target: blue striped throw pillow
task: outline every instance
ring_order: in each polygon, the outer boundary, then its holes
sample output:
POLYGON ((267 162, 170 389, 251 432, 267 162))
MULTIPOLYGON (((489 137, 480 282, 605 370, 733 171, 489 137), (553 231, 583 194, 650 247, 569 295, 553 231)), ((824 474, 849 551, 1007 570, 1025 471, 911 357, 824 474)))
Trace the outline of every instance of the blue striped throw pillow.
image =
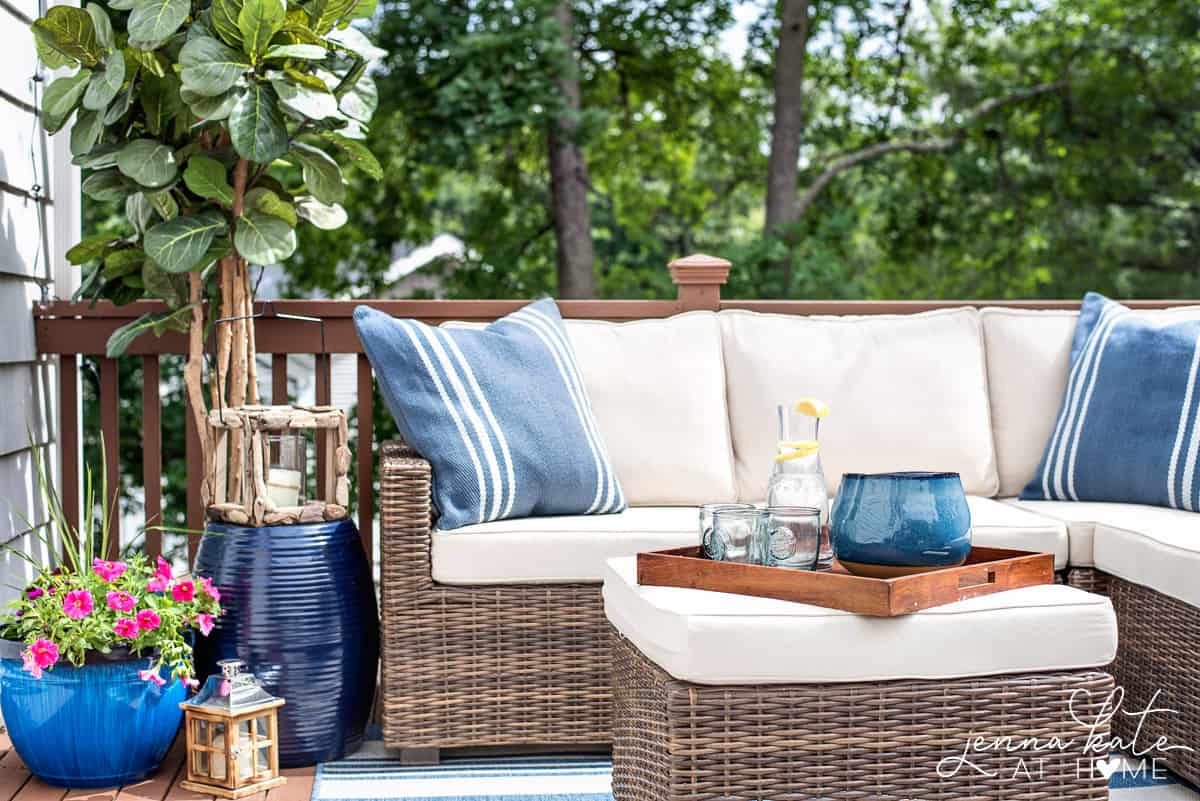
POLYGON ((526 516, 615 513, 625 509, 625 498, 602 439, 565 326, 553 300, 543 298, 483 328, 434 328, 414 320, 399 319, 362 305, 355 310, 355 326, 381 386, 383 396, 406 442, 431 463, 439 529, 446 530, 493 520, 526 516))
POLYGON ((1021 499, 1128 502, 1171 507, 1193 511, 1200 509, 1200 477, 1197 472, 1200 443, 1200 392, 1196 388, 1200 351, 1200 319, 1143 316, 1097 293, 1085 295, 1072 344, 1068 385, 1053 432, 1036 473, 1021 494, 1021 499))

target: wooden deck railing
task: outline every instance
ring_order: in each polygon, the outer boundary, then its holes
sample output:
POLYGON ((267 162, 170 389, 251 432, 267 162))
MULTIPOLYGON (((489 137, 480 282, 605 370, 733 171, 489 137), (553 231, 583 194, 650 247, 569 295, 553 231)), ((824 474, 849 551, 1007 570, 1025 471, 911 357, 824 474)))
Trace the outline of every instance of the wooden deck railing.
MULTIPOLYGON (((288 300, 270 302, 273 314, 256 320, 257 351, 272 355, 272 401, 287 399, 287 354, 314 354, 316 404, 330 403, 332 354, 357 354, 358 431, 356 440, 357 508, 358 524, 368 558, 373 552, 372 534, 375 511, 373 488, 373 403, 360 401, 373 397, 373 375, 352 325, 353 308, 366 304, 395 316, 414 318, 432 324, 453 320, 488 322, 522 307, 527 300, 394 300, 372 301, 288 300), (283 315, 321 318, 323 327, 283 315)), ((65 511, 75 524, 80 501, 78 393, 78 357, 95 356, 99 363, 99 403, 102 434, 107 443, 119 443, 119 360, 105 357, 105 344, 114 330, 144 313, 162 310, 161 304, 145 301, 122 306, 60 302, 36 305, 33 312, 39 351, 59 355, 61 494, 65 511)), ((677 300, 583 300, 558 302, 565 317, 618 321, 667 317, 684 311, 738 309, 799 315, 832 314, 902 314, 966 305, 992 305, 1033 309, 1077 309, 1078 301, 722 301, 720 289, 727 279, 729 263, 697 255, 671 263, 670 271, 678 292, 677 300)), ((167 333, 160 338, 145 334, 132 343, 125 358, 138 357, 142 363, 141 403, 144 505, 147 522, 162 520, 162 415, 160 395, 160 356, 187 354, 187 340, 184 334, 167 333)), ((200 494, 201 470, 188 470, 186 522, 189 529, 199 532, 205 523, 200 494)), ((119 447, 109 446, 104 469, 110 487, 120 485, 119 447)), ((199 439, 190 414, 186 414, 188 463, 193 466, 199 458, 199 439)), ((152 557, 162 552, 161 535, 148 530, 145 547, 152 557)), ((1180 301, 1135 301, 1128 304, 1139 309, 1180 305, 1180 301)), ((193 556, 199 535, 189 537, 189 556, 193 556)), ((114 521, 122 519, 116 504, 108 511, 114 521)), ((326 466, 318 463, 318 481, 326 466)))

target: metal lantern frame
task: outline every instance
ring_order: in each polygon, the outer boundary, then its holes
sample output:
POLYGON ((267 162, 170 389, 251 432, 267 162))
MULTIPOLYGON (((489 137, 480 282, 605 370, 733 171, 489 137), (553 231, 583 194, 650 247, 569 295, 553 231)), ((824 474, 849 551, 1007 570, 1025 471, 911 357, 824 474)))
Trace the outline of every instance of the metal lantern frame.
POLYGON ((212 455, 208 478, 214 494, 207 510, 210 519, 238 525, 269 526, 338 520, 348 517, 351 454, 348 443, 348 423, 344 410, 331 406, 278 406, 253 405, 212 410, 208 417, 208 433, 212 455), (325 474, 317 476, 317 497, 302 505, 280 507, 269 497, 267 483, 268 436, 273 433, 298 432, 312 430, 318 452, 324 454, 325 474), (236 453, 238 448, 245 448, 244 453, 236 453))

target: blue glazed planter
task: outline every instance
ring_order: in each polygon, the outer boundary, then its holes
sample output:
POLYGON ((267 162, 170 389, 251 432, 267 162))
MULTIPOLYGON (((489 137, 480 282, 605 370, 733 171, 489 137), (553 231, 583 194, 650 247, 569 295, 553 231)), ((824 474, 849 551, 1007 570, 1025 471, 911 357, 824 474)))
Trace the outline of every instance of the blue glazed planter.
POLYGON ((101 657, 79 668, 61 662, 37 680, 22 670, 18 644, 6 640, 0 646, 0 709, 14 748, 31 773, 50 785, 74 788, 112 787, 138 781, 157 770, 176 736, 183 715, 179 705, 188 693, 181 680, 159 687, 138 677, 138 670, 148 667, 148 658, 116 657, 106 660, 101 657))
POLYGON ((300 767, 343 758, 361 745, 373 700, 379 648, 378 618, 372 576, 353 521, 343 521, 258 528, 209 523, 196 557, 195 574, 211 577, 220 589, 225 612, 210 637, 197 640, 198 676, 216 672, 217 659, 241 658, 269 693, 286 699, 279 711, 280 767, 300 767))
POLYGON ((971 549, 971 523, 969 510, 959 475, 955 473, 918 472, 844 475, 831 514, 832 539, 837 560, 860 564, 913 567, 942 567, 962 564, 971 549))

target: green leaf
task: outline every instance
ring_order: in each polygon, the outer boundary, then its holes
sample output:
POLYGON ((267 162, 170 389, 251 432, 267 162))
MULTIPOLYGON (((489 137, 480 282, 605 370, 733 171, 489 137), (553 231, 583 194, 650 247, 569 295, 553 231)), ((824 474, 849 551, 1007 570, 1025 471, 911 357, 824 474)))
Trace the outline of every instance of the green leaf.
POLYGON ((254 82, 235 103, 229 117, 230 136, 234 148, 241 157, 262 164, 269 163, 286 152, 288 145, 288 135, 274 90, 268 85, 254 82))
POLYGON ((120 50, 106 56, 103 62, 103 68, 94 72, 89 81, 83 100, 83 105, 85 109, 96 111, 104 110, 108 105, 118 94, 125 80, 126 70, 124 55, 120 50))
POLYGON ((248 211, 238 219, 235 231, 234 240, 238 253, 250 263, 263 265, 279 263, 286 259, 294 252, 296 245, 295 232, 287 222, 275 216, 256 211, 248 211))
POLYGON ((64 118, 72 112, 85 92, 91 75, 89 70, 84 69, 72 76, 66 76, 55 79, 45 90, 42 100, 42 111, 47 115, 59 118, 64 118))
POLYGON ((332 131, 322 131, 320 136, 333 144, 345 154, 350 162, 374 180, 380 180, 383 176, 383 169, 380 163, 367 147, 361 142, 332 131))
POLYGON ((283 26, 286 14, 286 3, 281 0, 245 0, 237 18, 237 26, 242 35, 242 49, 255 65, 259 62, 269 47, 272 38, 283 26))
POLYGON ((151 260, 143 258, 141 265, 141 275, 146 294, 164 301, 170 306, 177 306, 184 300, 186 291, 181 281, 182 276, 169 274, 151 260))
POLYGON ((103 275, 106 279, 114 280, 135 272, 140 273, 142 265, 145 260, 145 253, 139 248, 125 248, 111 251, 104 259, 103 275))
POLYGON ((378 105, 378 98, 377 89, 373 79, 367 75, 362 75, 344 95, 340 97, 339 105, 342 112, 353 119, 363 123, 369 122, 378 105))
POLYGON ((72 159, 72 164, 86 169, 101 169, 115 166, 120 146, 113 144, 103 144, 94 147, 88 152, 72 159))
POLYGON ((132 10, 138 0, 108 0, 107 5, 110 10, 116 10, 127 11, 132 10))
POLYGON ((181 273, 205 266, 208 262, 202 262, 203 257, 215 238, 226 230, 226 221, 223 215, 215 211, 205 211, 195 214, 177 217, 158 224, 148 230, 145 235, 145 247, 147 255, 166 271, 174 273, 181 273))
POLYGON ((143 192, 138 192, 126 198, 125 203, 125 212, 126 216, 138 234, 144 233, 154 218, 155 212, 153 207, 143 192))
POLYGON ((126 49, 125 53, 146 72, 158 78, 165 77, 170 69, 170 63, 162 53, 155 51, 147 51, 131 47, 126 49))
POLYGON ((118 156, 117 165, 120 172, 132 179, 142 186, 150 188, 160 188, 172 182, 179 174, 173 149, 153 139, 135 139, 124 146, 118 156))
POLYGON ((355 19, 366 19, 374 16, 377 6, 378 0, 358 0, 351 12, 351 17, 355 19))
POLYGON ((144 314, 114 331, 106 343, 106 355, 110 358, 116 358, 125 354, 136 339, 145 333, 153 333, 157 336, 168 330, 178 330, 190 317, 193 308, 189 305, 182 308, 170 311, 144 314))
POLYGON ((297 223, 297 213, 292 203, 282 199, 272 190, 262 187, 256 187, 245 194, 245 208, 262 212, 262 213, 277 217, 287 222, 293 229, 297 223))
POLYGON ((188 160, 183 178, 188 189, 200 197, 207 199, 213 199, 230 206, 233 202, 233 188, 227 181, 225 165, 215 159, 205 156, 194 156, 188 160))
POLYGON ((240 48, 243 40, 242 34, 238 25, 238 18, 243 6, 242 0, 212 0, 210 20, 212 27, 219 37, 226 43, 232 46, 240 48))
POLYGON ((289 154, 301 163, 303 179, 309 191, 319 200, 325 203, 337 203, 343 200, 345 195, 345 185, 341 171, 335 160, 320 149, 297 141, 289 154))
POLYGON ((244 93, 240 89, 215 97, 189 97, 184 100, 192 100, 188 104, 193 114, 200 119, 210 121, 223 120, 228 118, 238 98, 244 93))
POLYGON ((330 53, 327 49, 317 45, 305 44, 272 45, 265 54, 265 59, 284 58, 291 58, 305 60, 322 60, 330 53))
POLYGON ((66 66, 79 62, 88 67, 94 66, 104 56, 104 48, 98 43, 92 16, 84 9, 72 6, 52 6, 44 16, 35 21, 31 27, 39 45, 39 54, 52 50, 67 59, 66 66))
POLYGON ((331 230, 339 228, 346 223, 348 218, 345 209, 337 204, 324 204, 310 196, 301 196, 296 199, 295 211, 302 218, 319 228, 326 230, 331 230))
POLYGON ((172 74, 160 78, 153 75, 144 75, 141 80, 141 91, 139 95, 139 101, 142 108, 148 132, 156 136, 166 135, 170 123, 174 117, 184 110, 184 104, 180 94, 180 79, 172 74))
POLYGON ((106 125, 111 125, 117 122, 128 112, 132 105, 133 86, 130 86, 120 93, 109 107, 104 117, 104 121, 106 125))
POLYGON ((228 91, 251 66, 244 56, 211 37, 201 36, 186 43, 180 52, 179 59, 183 87, 196 94, 209 97, 221 95, 228 91))
POLYGON ((144 193, 147 200, 162 219, 167 220, 175 219, 179 212, 179 208, 177 203, 168 189, 156 192, 150 192, 144 193))
POLYGON ((363 32, 353 27, 348 27, 344 29, 330 31, 327 38, 347 50, 361 56, 370 63, 380 61, 387 55, 387 51, 374 45, 363 32))
POLYGON ((303 85, 296 85, 286 78, 275 78, 270 81, 279 98, 281 106, 302 120, 307 119, 320 120, 339 115, 338 100, 327 91, 318 91, 303 85))
POLYGON ((130 45, 143 50, 154 50, 166 42, 179 28, 187 18, 191 10, 190 0, 137 0, 128 19, 127 25, 130 45))
POLYGON ((317 91, 331 94, 331 90, 320 78, 313 74, 303 72, 292 67, 285 67, 283 73, 289 80, 298 85, 304 86, 317 91))
POLYGON ((315 33, 323 35, 329 32, 336 23, 351 12, 358 0, 311 0, 303 6, 311 21, 310 27, 315 33))
POLYGON ((70 133, 70 148, 72 155, 77 157, 89 153, 95 146, 104 130, 104 123, 101 115, 97 112, 80 109, 70 133))
POLYGON ((93 173, 82 182, 81 189, 85 195, 99 201, 121 201, 131 192, 132 187, 129 181, 116 169, 107 169, 100 172, 93 173))
POLYGON ((65 255, 68 262, 73 265, 81 265, 100 257, 110 243, 120 239, 118 235, 110 233, 102 233, 86 237, 67 251, 65 255))
POLYGON ((97 44, 102 48, 109 49, 115 47, 115 38, 111 21, 103 7, 96 3, 88 3, 85 10, 91 18, 95 32, 97 44))

